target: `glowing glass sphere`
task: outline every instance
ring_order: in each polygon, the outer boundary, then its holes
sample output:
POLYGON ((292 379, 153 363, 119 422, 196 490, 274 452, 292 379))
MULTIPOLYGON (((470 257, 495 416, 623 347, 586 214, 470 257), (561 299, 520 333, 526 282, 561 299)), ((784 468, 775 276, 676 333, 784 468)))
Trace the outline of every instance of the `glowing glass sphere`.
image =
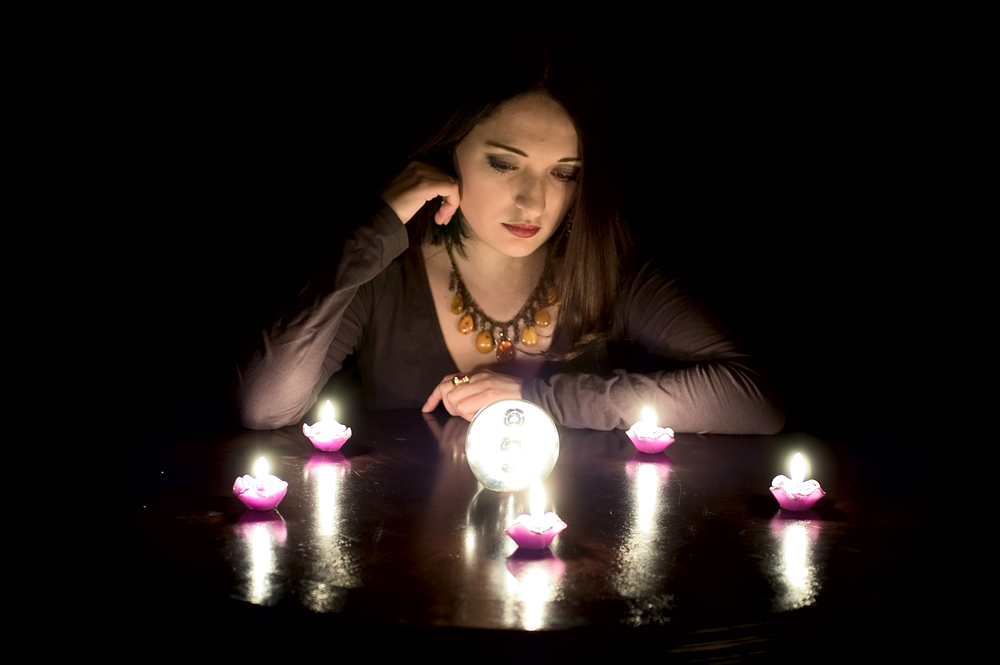
POLYGON ((488 489, 500 492, 515 492, 530 487, 535 479, 544 479, 550 474, 558 458, 559 438, 555 425, 547 413, 533 403, 518 399, 507 399, 492 403, 481 409, 474 417, 468 429, 466 441, 466 454, 471 470, 482 485, 488 489))

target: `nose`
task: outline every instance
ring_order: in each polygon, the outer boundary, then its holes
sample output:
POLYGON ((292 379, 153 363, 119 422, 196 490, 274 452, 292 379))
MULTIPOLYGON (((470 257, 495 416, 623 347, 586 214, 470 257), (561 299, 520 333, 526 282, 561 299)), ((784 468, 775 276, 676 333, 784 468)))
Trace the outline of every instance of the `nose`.
POLYGON ((541 216, 546 206, 545 179, 525 172, 517 181, 515 185, 514 201, 516 206, 531 218, 537 218, 541 216))

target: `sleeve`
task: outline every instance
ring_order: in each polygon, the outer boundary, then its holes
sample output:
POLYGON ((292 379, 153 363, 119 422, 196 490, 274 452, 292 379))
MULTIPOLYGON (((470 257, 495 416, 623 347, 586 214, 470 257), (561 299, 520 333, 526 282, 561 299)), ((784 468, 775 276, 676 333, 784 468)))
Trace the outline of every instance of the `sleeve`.
POLYGON ((560 424, 571 427, 605 430, 627 428, 640 418, 642 406, 651 406, 656 410, 659 423, 680 432, 738 434, 775 434, 784 426, 784 412, 778 394, 755 360, 744 354, 684 295, 674 282, 646 267, 635 281, 625 305, 625 333, 628 343, 655 360, 666 361, 649 364, 672 365, 675 369, 638 373, 615 368, 609 376, 580 373, 555 374, 547 380, 537 378, 526 381, 522 389, 523 398, 541 404, 560 424))
POLYGON ((236 401, 241 424, 252 429, 273 429, 297 422, 315 402, 319 392, 332 374, 341 368, 344 358, 352 352, 362 333, 364 323, 357 316, 345 318, 359 288, 373 279, 408 247, 408 239, 405 226, 389 207, 383 204, 369 223, 358 228, 345 243, 339 263, 320 266, 285 314, 267 329, 260 330, 237 369, 236 401))

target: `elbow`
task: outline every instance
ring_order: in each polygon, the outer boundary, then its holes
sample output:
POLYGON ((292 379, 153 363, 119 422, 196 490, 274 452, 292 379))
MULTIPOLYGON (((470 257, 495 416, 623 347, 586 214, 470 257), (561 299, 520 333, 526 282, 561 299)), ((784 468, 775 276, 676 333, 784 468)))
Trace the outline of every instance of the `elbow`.
POLYGON ((784 405, 780 391, 774 381, 759 369, 749 368, 743 375, 741 386, 747 399, 744 403, 744 416, 742 424, 743 434, 772 435, 780 433, 785 426, 786 420, 784 405))
POLYGON ((246 411, 241 408, 239 414, 240 424, 245 428, 257 430, 271 430, 280 428, 292 423, 277 417, 273 414, 264 412, 246 411))
POLYGON ((266 430, 277 429, 293 423, 294 419, 284 417, 266 404, 262 404, 258 401, 241 400, 238 405, 238 415, 240 423, 243 427, 258 430, 266 430))
POLYGON ((776 397, 766 398, 762 397, 758 402, 748 423, 747 434, 774 435, 780 433, 785 426, 786 418, 784 407, 780 399, 776 397))
POLYGON ((758 422, 758 433, 765 435, 774 435, 779 433, 783 430, 786 420, 784 410, 779 407, 770 410, 761 416, 758 422))
POLYGON ((306 409, 284 408, 274 397, 275 391, 256 388, 252 383, 242 383, 237 390, 236 397, 237 414, 240 424, 244 427, 257 430, 272 430, 296 423, 306 409))

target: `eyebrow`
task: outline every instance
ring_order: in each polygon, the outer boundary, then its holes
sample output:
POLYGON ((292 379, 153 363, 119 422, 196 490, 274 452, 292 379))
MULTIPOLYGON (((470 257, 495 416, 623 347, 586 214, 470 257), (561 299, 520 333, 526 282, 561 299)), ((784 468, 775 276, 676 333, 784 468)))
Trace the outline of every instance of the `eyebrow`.
MULTIPOLYGON (((499 148, 524 157, 529 157, 528 154, 519 149, 497 142, 491 141, 485 141, 486 145, 499 148)), ((558 163, 571 162, 580 162, 581 160, 576 157, 568 157, 558 160, 558 163)))

